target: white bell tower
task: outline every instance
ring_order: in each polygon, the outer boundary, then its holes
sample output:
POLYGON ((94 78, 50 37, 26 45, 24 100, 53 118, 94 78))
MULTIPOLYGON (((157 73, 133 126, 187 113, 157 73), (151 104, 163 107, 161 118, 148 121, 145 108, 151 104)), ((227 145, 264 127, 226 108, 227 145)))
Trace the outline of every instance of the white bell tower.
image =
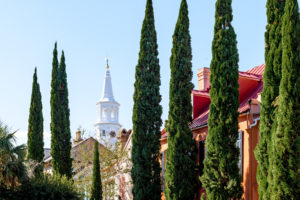
POLYGON ((121 126, 119 123, 119 108, 120 104, 115 101, 113 94, 111 79, 110 73, 109 69, 108 58, 106 59, 107 63, 104 81, 103 90, 102 96, 100 100, 96 105, 97 105, 97 120, 95 125, 96 133, 96 137, 99 142, 106 145, 114 145, 117 141, 117 136, 119 129, 120 131, 121 126))

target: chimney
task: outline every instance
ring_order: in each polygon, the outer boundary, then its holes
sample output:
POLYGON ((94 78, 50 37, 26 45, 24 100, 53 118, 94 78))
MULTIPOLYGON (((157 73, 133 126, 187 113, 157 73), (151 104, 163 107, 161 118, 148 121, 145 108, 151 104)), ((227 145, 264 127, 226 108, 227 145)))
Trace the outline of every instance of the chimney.
POLYGON ((250 101, 249 99, 250 108, 250 112, 253 114, 259 114, 260 112, 260 103, 258 99, 251 99, 250 101))
POLYGON ((74 144, 79 142, 83 140, 81 137, 81 132, 79 129, 76 133, 76 137, 74 141, 73 140, 74 144))
POLYGON ((197 74, 198 78, 198 89, 199 91, 206 90, 210 87, 209 77, 210 73, 210 72, 209 68, 205 67, 200 69, 199 70, 197 74))
POLYGON ((121 150, 123 150, 131 133, 131 130, 129 130, 123 129, 119 131, 118 136, 118 140, 121 146, 120 145, 121 150))

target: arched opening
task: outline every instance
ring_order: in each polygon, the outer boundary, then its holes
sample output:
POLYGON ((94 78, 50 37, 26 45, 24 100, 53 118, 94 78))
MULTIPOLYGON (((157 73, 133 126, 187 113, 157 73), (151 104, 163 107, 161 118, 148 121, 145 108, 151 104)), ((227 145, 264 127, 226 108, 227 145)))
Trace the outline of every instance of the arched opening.
POLYGON ((103 110, 102 116, 103 120, 107 120, 107 109, 105 107, 103 110))
POLYGON ((111 131, 110 133, 110 137, 113 137, 111 138, 116 137, 116 135, 115 131, 111 131))
POLYGON ((114 109, 111 109, 111 113, 110 111, 111 115, 111 119, 114 120, 115 118, 115 113, 114 109))

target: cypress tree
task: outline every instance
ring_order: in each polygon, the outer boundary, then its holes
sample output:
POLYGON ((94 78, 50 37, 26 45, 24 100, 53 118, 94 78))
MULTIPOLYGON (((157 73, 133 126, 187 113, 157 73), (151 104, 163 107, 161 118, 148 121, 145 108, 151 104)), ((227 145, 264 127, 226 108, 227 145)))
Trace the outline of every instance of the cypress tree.
POLYGON ((60 173, 65 175, 69 178, 71 178, 72 174, 72 169, 71 148, 71 141, 70 120, 70 112, 69 108, 68 91, 67 78, 65 60, 64 51, 62 51, 62 52, 59 69, 59 94, 61 107, 62 109, 61 114, 64 115, 60 118, 63 120, 61 124, 61 132, 60 136, 61 150, 60 152, 61 156, 61 161, 60 165, 61 167, 61 171, 60 173))
POLYGON ((99 152, 98 147, 99 149, 99 144, 97 140, 95 140, 94 149, 94 153, 93 170, 93 175, 91 191, 91 200, 102 200, 102 185, 101 180, 100 165, 99 156, 99 152))
POLYGON ((52 160, 51 162, 53 170, 53 174, 58 175, 63 175, 61 167, 62 160, 61 157, 61 134, 62 130, 61 125, 63 120, 62 107, 60 103, 59 92, 59 70, 58 66, 59 66, 57 55, 57 43, 55 43, 55 46, 53 52, 52 70, 51 91, 51 97, 50 101, 51 107, 51 122, 50 126, 51 132, 51 152, 52 160))
POLYGON ((138 63, 136 67, 135 82, 133 116, 132 157, 132 162, 133 164, 131 172, 133 183, 133 187, 132 191, 134 200, 148 200, 150 196, 154 200, 161 200, 161 179, 160 175, 161 171, 159 160, 160 154, 160 140, 161 134, 160 129, 162 122, 161 120, 162 108, 160 104, 161 98, 159 89, 160 87, 160 69, 158 57, 158 48, 153 9, 152 0, 147 0, 145 15, 141 32, 140 50, 138 63))
POLYGON ((208 122, 208 135, 206 139, 207 156, 204 162, 204 173, 201 179, 203 185, 206 190, 208 200, 219 200, 238 199, 242 197, 241 177, 239 173, 238 163, 239 159, 239 150, 236 144, 238 136, 238 111, 239 103, 238 76, 239 78, 238 66, 239 56, 238 56, 236 36, 231 23, 233 18, 231 4, 232 0, 217 0, 216 5, 214 35, 212 46, 212 59, 210 67, 210 84, 211 82, 210 97, 211 101, 210 106, 210 110, 208 122))
POLYGON ((71 144, 71 140, 69 114, 68 96, 67 81, 66 69, 64 53, 63 51, 62 53, 60 66, 57 57, 57 45, 55 42, 55 46, 53 52, 52 72, 51 91, 51 101, 50 99, 51 107, 51 122, 50 126, 51 130, 51 150, 53 173, 60 176, 65 175, 70 179, 72 175, 72 160, 70 156, 71 144))
MULTIPOLYGON (((31 98, 30 110, 28 124, 29 122, 28 129, 28 139, 27 143, 28 147, 28 159, 32 159, 40 163, 41 161, 42 163, 44 155, 44 151, 43 146, 44 146, 43 137, 43 121, 42 106, 40 88, 37 78, 37 70, 35 67, 35 71, 33 77, 32 91, 31 98)), ((42 167, 38 167, 37 175, 42 173, 42 167)))
POLYGON ((300 30, 299 9, 297 0, 286 0, 285 5, 284 13, 282 21, 282 78, 280 83, 279 94, 279 106, 277 116, 277 129, 273 139, 273 147, 274 151, 270 155, 272 158, 272 174, 273 178, 271 184, 270 195, 272 200, 294 200, 299 199, 300 193, 300 176, 299 172, 300 148, 300 86, 300 30))
POLYGON ((169 97, 169 114, 166 129, 168 133, 168 143, 166 169, 166 200, 179 200, 194 199, 196 179, 195 164, 195 143, 192 136, 192 132, 189 127, 189 124, 192 120, 191 92, 194 86, 191 81, 192 79, 192 60, 191 37, 189 31, 189 27, 188 6, 186 0, 182 0, 178 18, 173 37, 173 41, 172 54, 170 60, 171 75, 169 97))
POLYGON ((281 41, 282 37, 281 31, 282 25, 282 17, 284 10, 285 1, 272 0, 268 0, 266 5, 267 9, 267 19, 268 23, 266 27, 265 40, 265 70, 263 78, 264 85, 263 90, 261 97, 260 129, 260 138, 259 143, 255 151, 255 155, 258 162, 257 175, 259 198, 261 200, 268 200, 270 199, 268 191, 269 181, 267 180, 272 178, 271 172, 269 168, 270 163, 269 156, 272 151, 271 149, 272 135, 274 128, 276 129, 275 114, 275 109, 274 102, 276 98, 279 94, 279 87, 281 76, 282 49, 282 45, 281 41))

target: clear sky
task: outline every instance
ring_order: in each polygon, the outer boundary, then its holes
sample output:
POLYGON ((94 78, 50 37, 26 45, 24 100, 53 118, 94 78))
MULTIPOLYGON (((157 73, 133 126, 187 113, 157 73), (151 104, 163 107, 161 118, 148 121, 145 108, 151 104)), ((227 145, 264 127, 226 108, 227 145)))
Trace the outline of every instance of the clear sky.
MULTIPOLYGON (((44 121, 45 141, 45 147, 50 147, 50 89, 52 54, 55 41, 57 41, 59 51, 64 50, 66 59, 69 93, 71 129, 73 138, 77 127, 82 126, 93 136, 96 117, 96 102, 100 100, 105 69, 105 57, 109 56, 113 88, 115 98, 120 104, 120 122, 125 129, 132 129, 132 115, 135 67, 138 59, 141 27, 144 16, 146 0, 63 0, 42 1, 38 0, 24 0, 6 1, 2 0, 0 10, 0 119, 10 126, 12 130, 18 130, 18 143, 26 143, 31 90, 34 67, 38 67, 38 75, 42 96, 44 121)), ((233 23, 237 36, 240 59, 239 65, 242 72, 264 62, 264 36, 266 21, 266 0, 233 0, 233 23)), ((210 65, 213 34, 215 0, 187 0, 189 6, 190 30, 192 39, 193 61, 193 81, 197 90, 197 72, 199 68, 210 65)), ((162 119, 166 121, 168 114, 168 101, 170 73, 169 61, 171 53, 172 37, 179 10, 180 0, 153 0, 156 27, 158 39, 160 65, 161 69, 161 88, 163 112, 162 119)))

